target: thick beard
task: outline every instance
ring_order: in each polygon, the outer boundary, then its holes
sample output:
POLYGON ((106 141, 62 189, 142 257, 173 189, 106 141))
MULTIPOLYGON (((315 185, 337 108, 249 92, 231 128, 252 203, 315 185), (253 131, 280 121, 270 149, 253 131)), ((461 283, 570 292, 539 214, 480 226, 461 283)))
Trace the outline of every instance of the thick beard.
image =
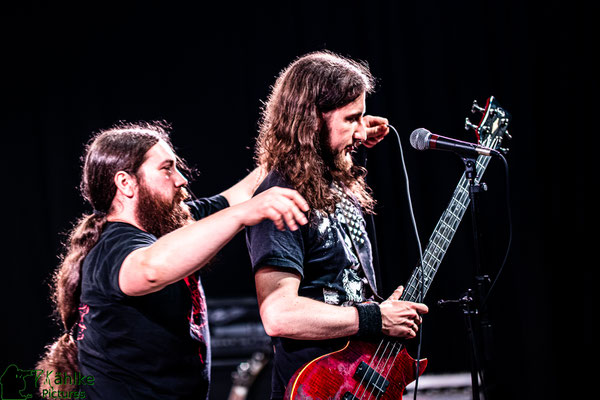
POLYGON ((158 237, 162 236, 188 224, 193 221, 189 208, 182 202, 188 197, 188 193, 184 188, 180 188, 179 190, 171 201, 167 201, 151 191, 149 187, 142 181, 139 192, 139 199, 136 214, 138 220, 144 230, 158 237))
POLYGON ((323 158, 325 165, 333 179, 336 180, 348 182, 356 179, 353 173, 354 165, 352 159, 348 160, 346 156, 346 150, 337 151, 332 148, 327 140, 324 147, 323 158))
POLYGON ((339 151, 333 154, 333 165, 334 169, 338 172, 345 173, 350 173, 354 165, 352 159, 348 160, 346 156, 346 150, 344 149, 341 151, 339 151))

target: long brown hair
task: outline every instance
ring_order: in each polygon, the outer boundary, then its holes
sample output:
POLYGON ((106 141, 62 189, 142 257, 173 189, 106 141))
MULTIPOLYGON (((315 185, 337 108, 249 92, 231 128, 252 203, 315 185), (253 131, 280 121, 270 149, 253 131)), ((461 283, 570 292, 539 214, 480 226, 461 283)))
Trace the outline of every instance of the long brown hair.
POLYGON ((269 170, 277 170, 307 201, 311 208, 331 212, 339 200, 329 187, 333 180, 340 182, 351 190, 365 211, 372 212, 374 201, 364 179, 365 169, 355 165, 349 174, 340 172, 329 167, 324 159, 327 143, 327 128, 323 118, 323 113, 337 109, 346 105, 357 99, 361 94, 373 92, 374 80, 366 63, 356 61, 328 51, 318 51, 299 57, 280 73, 263 108, 255 150, 255 157, 258 164, 269 170))
MULTIPOLYGON (((60 263, 53 275, 51 293, 56 316, 65 332, 46 348, 45 353, 36 366, 37 370, 60 372, 72 376, 79 368, 77 354, 77 344, 73 337, 73 331, 79 319, 79 299, 81 291, 81 267, 84 259, 97 242, 106 224, 106 216, 111 212, 112 202, 117 190, 113 180, 116 173, 123 170, 135 176, 145 159, 147 151, 161 139, 170 145, 168 134, 168 125, 164 123, 120 123, 107 130, 100 131, 87 143, 83 158, 83 170, 80 187, 83 196, 93 209, 92 213, 81 216, 70 231, 60 263)), ((63 391, 76 390, 74 385, 59 385, 63 391)), ((40 392, 49 388, 42 379, 40 383, 40 392)))

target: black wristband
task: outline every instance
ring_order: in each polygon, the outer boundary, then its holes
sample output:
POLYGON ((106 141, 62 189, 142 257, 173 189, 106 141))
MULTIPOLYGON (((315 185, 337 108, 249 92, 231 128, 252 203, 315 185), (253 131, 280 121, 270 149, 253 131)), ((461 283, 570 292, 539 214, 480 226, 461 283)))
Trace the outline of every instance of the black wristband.
POLYGON ((358 312, 359 322, 359 329, 357 335, 360 338, 370 339, 381 335, 382 324, 381 313, 378 303, 369 302, 357 304, 355 306, 358 312))

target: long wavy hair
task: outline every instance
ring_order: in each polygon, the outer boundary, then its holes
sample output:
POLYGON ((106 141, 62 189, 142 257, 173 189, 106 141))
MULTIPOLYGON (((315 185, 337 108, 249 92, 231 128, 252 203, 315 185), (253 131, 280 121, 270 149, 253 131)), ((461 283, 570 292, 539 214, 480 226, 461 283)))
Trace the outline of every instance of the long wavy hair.
POLYGON ((341 183, 352 192, 366 212, 373 212, 374 200, 364 178, 366 170, 359 166, 353 166, 350 173, 333 169, 328 161, 328 129, 322 114, 340 108, 355 100, 363 93, 368 94, 374 90, 374 79, 366 63, 356 61, 328 51, 318 51, 299 57, 280 73, 263 108, 255 150, 255 161, 268 170, 277 170, 307 201, 312 209, 333 212, 336 203, 340 200, 330 187, 332 180, 341 183))
MULTIPOLYGON (((83 158, 83 171, 80 186, 81 193, 94 211, 81 216, 70 231, 60 263, 52 278, 51 294, 56 318, 62 326, 64 333, 46 347, 45 353, 35 367, 39 370, 59 372, 72 376, 79 370, 76 341, 73 336, 75 327, 79 320, 79 305, 81 290, 81 267, 84 259, 97 242, 107 222, 106 216, 112 211, 111 207, 116 191, 114 176, 119 171, 124 171, 136 176, 146 157, 148 150, 161 140, 170 145, 167 124, 159 122, 149 123, 120 123, 107 130, 100 131, 87 143, 83 158)), ((60 385, 60 390, 69 391, 77 389, 72 385, 60 385)), ((46 382, 40 381, 40 394, 45 389, 50 389, 46 382)))

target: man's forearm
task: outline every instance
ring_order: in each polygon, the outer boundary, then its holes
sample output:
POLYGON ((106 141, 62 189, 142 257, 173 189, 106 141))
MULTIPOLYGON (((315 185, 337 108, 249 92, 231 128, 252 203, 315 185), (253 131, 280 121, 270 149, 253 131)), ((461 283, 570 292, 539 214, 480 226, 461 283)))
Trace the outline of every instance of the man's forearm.
POLYGON ((332 305, 298 295, 292 301, 282 298, 272 301, 266 301, 261 304, 261 315, 265 329, 269 335, 300 340, 320 340, 351 336, 358 332, 359 324, 358 313, 355 307, 345 307, 332 305))
POLYGON ((298 295, 300 276, 296 273, 269 266, 265 266, 256 271, 255 278, 261 317, 266 332, 271 336, 285 337, 302 340, 316 340, 350 336, 358 332, 359 325, 358 312, 354 307, 344 307, 333 305, 298 295))
POLYGON ((119 274, 119 283, 122 291, 129 295, 142 295, 156 291, 191 274, 206 264, 228 242, 243 228, 241 210, 236 207, 230 207, 201 220, 172 232, 162 237, 151 246, 134 251, 124 261, 119 274))

